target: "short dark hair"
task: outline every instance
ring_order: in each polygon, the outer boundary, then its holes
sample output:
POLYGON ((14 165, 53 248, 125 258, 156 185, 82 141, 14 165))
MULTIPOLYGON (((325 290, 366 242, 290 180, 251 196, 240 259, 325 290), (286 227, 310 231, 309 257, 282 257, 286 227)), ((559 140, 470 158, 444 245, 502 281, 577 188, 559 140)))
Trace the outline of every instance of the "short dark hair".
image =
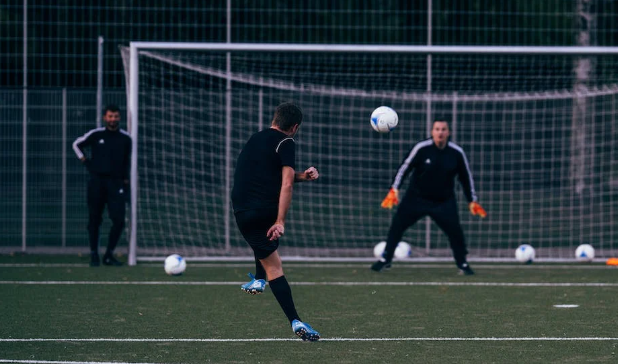
POLYGON ((284 102, 277 106, 275 112, 273 119, 273 124, 279 128, 284 131, 288 131, 296 124, 301 125, 303 117, 302 110, 298 106, 291 102, 284 102))
POLYGON ((119 113, 120 112, 120 108, 117 105, 113 104, 109 104, 107 105, 106 105, 103 111, 103 115, 104 115, 109 111, 114 113, 117 112, 119 113))
POLYGON ((450 123, 449 119, 443 116, 438 116, 433 119, 432 127, 436 122, 443 122, 447 123, 448 128, 450 129, 450 123))

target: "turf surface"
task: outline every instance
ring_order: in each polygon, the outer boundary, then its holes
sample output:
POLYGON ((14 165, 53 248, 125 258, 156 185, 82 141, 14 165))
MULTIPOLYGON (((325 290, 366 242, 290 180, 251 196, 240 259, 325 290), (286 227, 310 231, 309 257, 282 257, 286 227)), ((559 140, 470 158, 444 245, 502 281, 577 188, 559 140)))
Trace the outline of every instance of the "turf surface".
POLYGON ((305 343, 296 338, 269 289, 261 296, 245 295, 239 288, 253 264, 245 263, 189 263, 186 275, 172 278, 164 274, 161 263, 145 263, 132 267, 87 267, 87 258, 74 256, 0 256, 0 360, 145 363, 292 363, 305 361, 319 363, 547 363, 618 362, 618 336, 615 313, 618 302, 618 269, 597 265, 539 265, 475 264, 477 275, 470 277, 457 275, 453 264, 395 264, 391 271, 379 274, 369 271, 368 264, 354 263, 327 264, 283 262, 300 316, 323 334, 323 342, 305 343), (576 308, 555 308, 561 304, 575 304, 576 308))

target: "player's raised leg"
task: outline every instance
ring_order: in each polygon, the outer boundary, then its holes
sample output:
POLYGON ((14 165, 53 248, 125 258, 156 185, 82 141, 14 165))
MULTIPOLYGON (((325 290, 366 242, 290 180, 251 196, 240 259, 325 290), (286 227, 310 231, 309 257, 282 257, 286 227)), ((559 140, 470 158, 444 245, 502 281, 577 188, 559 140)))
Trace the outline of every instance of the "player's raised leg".
POLYGON ((249 294, 255 295, 263 293, 265 289, 266 283, 265 279, 266 277, 266 273, 256 253, 254 251, 254 256, 256 268, 256 272, 255 276, 250 273, 248 274, 251 279, 248 283, 241 285, 241 290, 249 294))

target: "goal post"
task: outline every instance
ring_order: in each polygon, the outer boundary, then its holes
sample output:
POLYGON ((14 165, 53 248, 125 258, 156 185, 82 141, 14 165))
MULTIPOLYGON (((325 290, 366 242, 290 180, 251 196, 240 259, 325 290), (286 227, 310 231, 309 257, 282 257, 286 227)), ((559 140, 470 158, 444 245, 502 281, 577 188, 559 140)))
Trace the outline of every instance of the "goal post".
MULTIPOLYGON (((129 127, 133 140, 129 265, 139 259, 159 259, 174 252, 193 259, 252 259, 252 254, 236 230, 229 195, 236 155, 251 134, 269 125, 275 105, 284 100, 296 101, 307 116, 298 136, 298 169, 315 165, 321 172, 320 181, 297 186, 281 253, 286 259, 329 260, 372 260, 372 246, 385 239, 393 212, 378 207, 402 159, 414 143, 426 137, 427 114, 443 115, 451 119, 452 139, 466 151, 481 201, 490 217, 482 222, 468 216, 462 193, 457 189, 461 217, 472 260, 511 260, 518 244, 532 244, 542 260, 572 260, 575 247, 585 242, 595 246, 599 257, 615 254, 616 189, 618 185, 618 168, 610 162, 618 157, 611 138, 617 129, 615 107, 618 90, 618 47, 519 47, 183 43, 132 42, 122 53, 127 73, 129 127), (372 109, 382 105, 392 106, 400 115, 400 125, 387 135, 376 134, 368 123, 372 109), (596 67, 575 91, 574 63, 580 57, 594 58, 596 67), (432 54, 432 64, 427 64, 426 55, 432 54), (432 85, 430 94, 425 90, 428 82, 432 85)), ((418 223, 403 236, 413 247, 413 256, 428 259, 452 259, 448 242, 436 225, 418 223)))

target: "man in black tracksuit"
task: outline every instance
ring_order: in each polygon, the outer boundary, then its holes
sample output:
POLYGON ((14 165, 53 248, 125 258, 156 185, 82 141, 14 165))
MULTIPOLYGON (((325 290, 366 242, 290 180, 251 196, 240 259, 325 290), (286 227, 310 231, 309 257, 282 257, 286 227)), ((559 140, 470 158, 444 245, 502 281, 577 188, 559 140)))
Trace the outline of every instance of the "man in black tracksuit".
POLYGON ((114 258, 113 252, 121 236, 125 218, 125 204, 129 199, 129 180, 132 143, 130 136, 126 131, 119 128, 120 114, 119 108, 114 105, 110 105, 105 108, 103 116, 106 126, 99 128, 93 129, 75 140, 73 148, 77 156, 87 168, 90 174, 88 185, 87 197, 89 212, 88 230, 91 253, 91 266, 100 266, 100 260, 98 252, 99 230, 102 220, 103 209, 107 203, 108 214, 112 222, 106 252, 103 258, 103 265, 119 266, 123 264, 114 258), (89 146, 91 150, 91 158, 86 158, 83 150, 89 146))
POLYGON ((378 272, 390 268, 394 252, 406 229, 428 214, 448 237, 456 264, 462 273, 469 275, 474 274, 466 259, 467 252, 463 231, 460 224, 454 189, 454 179, 456 175, 462 186, 472 214, 485 218, 486 212, 478 203, 473 180, 466 156, 462 148, 448 140, 450 133, 448 123, 442 119, 434 121, 430 138, 417 143, 411 150, 398 170, 388 194, 382 203, 382 208, 391 208, 399 202, 398 190, 406 175, 412 172, 410 185, 393 219, 388 234, 386 247, 381 259, 372 265, 371 269, 378 272))

